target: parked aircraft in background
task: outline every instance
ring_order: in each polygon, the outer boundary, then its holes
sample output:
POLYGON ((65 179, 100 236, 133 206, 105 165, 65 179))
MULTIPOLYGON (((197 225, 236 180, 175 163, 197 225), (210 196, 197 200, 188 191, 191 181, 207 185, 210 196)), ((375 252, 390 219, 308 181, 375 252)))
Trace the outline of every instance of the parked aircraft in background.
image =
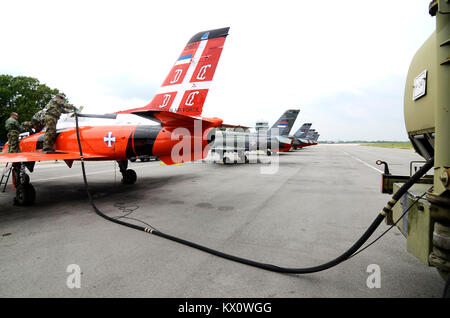
POLYGON ((260 150, 266 152, 269 156, 273 152, 281 152, 291 150, 293 140, 288 136, 300 111, 297 109, 291 109, 284 112, 280 118, 275 122, 271 129, 260 129, 255 133, 246 131, 239 129, 232 131, 217 131, 215 135, 215 141, 211 152, 218 154, 222 162, 227 163, 234 160, 230 158, 230 154, 237 154, 237 161, 242 162, 248 162, 247 152, 260 150))

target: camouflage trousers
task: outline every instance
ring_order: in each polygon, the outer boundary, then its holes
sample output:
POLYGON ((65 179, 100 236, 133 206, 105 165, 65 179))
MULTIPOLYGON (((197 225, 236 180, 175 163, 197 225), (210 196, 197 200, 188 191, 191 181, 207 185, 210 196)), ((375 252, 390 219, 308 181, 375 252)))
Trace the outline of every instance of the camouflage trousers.
POLYGON ((44 139, 43 151, 54 151, 55 144, 56 140, 56 126, 58 119, 52 116, 45 116, 45 124, 46 130, 45 134, 44 139))
POLYGON ((15 130, 10 130, 7 135, 8 141, 8 153, 16 153, 20 152, 19 143, 19 131, 15 130))

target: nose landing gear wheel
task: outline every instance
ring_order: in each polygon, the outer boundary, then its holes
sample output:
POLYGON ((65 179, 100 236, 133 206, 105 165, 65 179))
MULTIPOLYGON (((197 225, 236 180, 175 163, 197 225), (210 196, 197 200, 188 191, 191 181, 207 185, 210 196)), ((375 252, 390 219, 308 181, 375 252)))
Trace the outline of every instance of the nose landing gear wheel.
POLYGON ((133 184, 135 183, 137 179, 137 175, 135 171, 131 169, 125 170, 122 174, 123 177, 121 181, 122 184, 133 184))

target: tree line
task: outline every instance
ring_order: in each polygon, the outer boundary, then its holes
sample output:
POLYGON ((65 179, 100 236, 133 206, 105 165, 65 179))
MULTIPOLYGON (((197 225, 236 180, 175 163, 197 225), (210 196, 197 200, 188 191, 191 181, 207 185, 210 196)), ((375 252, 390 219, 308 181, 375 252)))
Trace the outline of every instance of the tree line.
POLYGON ((11 112, 15 112, 19 114, 19 121, 22 122, 30 120, 35 113, 44 108, 51 99, 57 94, 62 92, 57 89, 53 89, 44 84, 40 83, 38 79, 32 77, 20 76, 15 76, 0 74, 0 141, 2 145, 7 141, 7 134, 4 123, 10 116, 11 112))

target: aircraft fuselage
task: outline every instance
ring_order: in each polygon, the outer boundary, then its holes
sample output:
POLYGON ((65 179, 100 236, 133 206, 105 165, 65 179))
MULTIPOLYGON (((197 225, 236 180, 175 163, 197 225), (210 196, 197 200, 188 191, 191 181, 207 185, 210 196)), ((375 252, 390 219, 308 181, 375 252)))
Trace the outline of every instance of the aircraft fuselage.
MULTIPOLYGON (((173 133, 174 129, 157 125, 113 125, 109 126, 84 126, 79 128, 82 149, 84 154, 94 154, 97 158, 90 159, 88 155, 84 160, 109 160, 124 161, 130 158, 144 155, 155 156, 164 159, 165 162, 170 164, 202 159, 209 148, 205 148, 213 141, 211 129, 202 129, 202 136, 196 136, 195 132, 187 128, 180 133, 173 133), (175 159, 172 152, 174 147, 184 140, 184 149, 180 148, 175 159)), ((55 151, 65 153, 74 153, 79 152, 75 127, 58 130, 55 146, 55 151)), ((42 150, 44 141, 45 132, 40 132, 24 138, 19 142, 21 152, 32 152, 42 150)), ((2 152, 7 152, 7 144, 2 152)))

